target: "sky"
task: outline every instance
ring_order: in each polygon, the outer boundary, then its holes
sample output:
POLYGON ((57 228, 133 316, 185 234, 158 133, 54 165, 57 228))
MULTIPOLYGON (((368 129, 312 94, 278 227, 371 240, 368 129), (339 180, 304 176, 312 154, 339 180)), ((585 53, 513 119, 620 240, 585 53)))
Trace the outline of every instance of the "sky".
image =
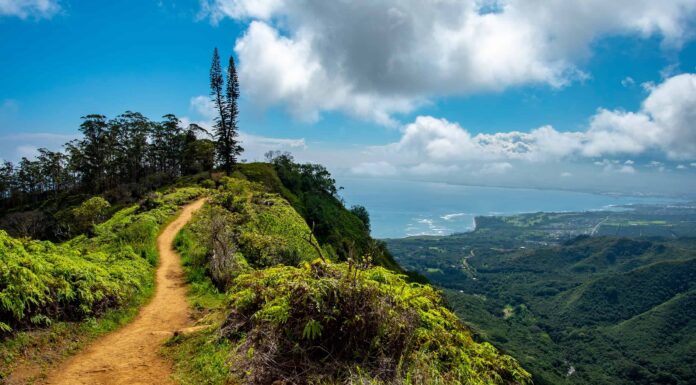
POLYGON ((186 123, 210 124, 213 114, 209 100, 208 75, 213 48, 218 47, 223 58, 234 56, 241 79, 240 126, 246 161, 262 160, 265 150, 291 151, 298 160, 324 163, 336 176, 436 181, 457 184, 542 188, 615 193, 685 195, 696 191, 696 0, 547 0, 377 0, 373 1, 275 0, 162 0, 158 1, 0 0, 0 158, 12 161, 35 155, 38 148, 60 149, 62 144, 78 135, 80 117, 95 112, 112 117, 131 109, 154 119, 173 112, 186 123))

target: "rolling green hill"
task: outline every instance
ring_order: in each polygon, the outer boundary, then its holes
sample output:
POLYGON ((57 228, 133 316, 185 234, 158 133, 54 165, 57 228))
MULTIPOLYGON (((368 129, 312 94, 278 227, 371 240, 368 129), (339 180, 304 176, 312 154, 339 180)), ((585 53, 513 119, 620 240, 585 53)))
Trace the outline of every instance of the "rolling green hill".
POLYGON ((531 376, 511 357, 477 338, 445 305, 442 295, 416 274, 406 275, 382 243, 371 238, 365 212, 345 208, 329 175, 322 166, 290 163, 240 165, 231 176, 213 172, 208 179, 184 177, 173 187, 161 188, 166 194, 152 193, 140 202, 109 215, 108 203, 102 198, 90 198, 79 206, 66 208, 80 220, 85 212, 85 233, 61 244, 13 238, 0 232, 3 257, 0 263, 0 360, 6 364, 0 373, 0 381, 20 363, 38 366, 41 360, 59 361, 94 338, 130 320, 152 292, 153 273, 157 260, 155 242, 160 226, 172 218, 180 205, 194 197, 207 195, 207 204, 196 212, 174 241, 183 258, 189 289, 189 297, 199 328, 185 335, 176 333, 163 351, 174 363, 176 381, 185 384, 269 384, 276 383, 317 384, 488 384, 529 385, 531 376))
MULTIPOLYGON (((403 267, 421 272, 435 284, 444 287, 447 300, 456 313, 482 337, 515 357, 532 373, 536 384, 690 384, 695 382, 694 357, 696 322, 693 307, 696 279, 696 238, 627 238, 582 236, 557 239, 557 233, 540 232, 546 221, 528 227, 529 214, 516 219, 480 220, 476 231, 447 237, 421 237, 386 241, 403 267)), ((583 222, 582 214, 561 214, 569 223, 554 217, 554 228, 572 228, 572 223, 583 222)), ((694 219, 681 214, 680 224, 694 219)), ((650 217, 656 219, 658 210, 651 208, 650 217)), ((669 217, 660 226, 670 226, 669 217)), ((601 214, 587 213, 593 219, 601 214)))
POLYGON ((442 296, 430 286, 410 282, 384 251, 369 235, 365 226, 332 195, 318 193, 311 199, 307 190, 297 195, 281 184, 271 165, 252 164, 242 166, 233 178, 223 177, 208 203, 180 233, 177 242, 191 287, 190 298, 201 325, 208 325, 204 332, 174 338, 165 350, 175 363, 176 376, 183 383, 238 384, 269 384, 275 381, 300 384, 526 384, 530 377, 511 357, 501 354, 489 344, 475 341, 470 331, 444 306, 442 296), (322 236, 314 235, 308 222, 329 230, 322 236), (371 250, 373 254, 363 254, 361 250, 371 250), (297 204, 305 210, 292 210, 297 204), (350 231, 335 231, 334 227, 350 231))

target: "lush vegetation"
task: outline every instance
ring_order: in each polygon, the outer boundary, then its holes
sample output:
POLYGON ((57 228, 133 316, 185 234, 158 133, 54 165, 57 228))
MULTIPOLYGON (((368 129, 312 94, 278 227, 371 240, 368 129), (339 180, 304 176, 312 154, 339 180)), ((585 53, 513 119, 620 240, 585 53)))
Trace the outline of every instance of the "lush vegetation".
POLYGON ((310 229, 299 214, 283 199, 276 194, 266 192, 262 185, 241 179, 224 177, 220 181, 220 186, 209 202, 193 219, 177 237, 177 245, 188 258, 184 265, 205 268, 197 274, 208 275, 219 289, 226 290, 236 276, 252 268, 260 268, 278 264, 293 265, 319 257, 325 253, 318 245, 310 229))
MULTIPOLYGON (((339 190, 330 174, 323 166, 315 164, 297 164, 290 155, 276 152, 267 154, 270 163, 239 164, 240 175, 250 180, 260 182, 269 190, 280 195, 287 200, 312 228, 319 242, 323 244, 329 254, 340 260, 356 259, 366 256, 376 264, 402 273, 401 267, 396 263, 382 241, 373 239, 370 235, 369 216, 366 211, 356 208, 347 211, 338 195, 339 190)), ((415 274, 409 274, 416 280, 423 279, 415 274)))
MULTIPOLYGON (((198 333, 176 336, 165 349, 165 354, 174 360, 177 379, 182 383, 223 384, 227 381, 252 384, 340 384, 344 383, 367 384, 522 384, 530 382, 528 374, 510 357, 499 353, 490 345, 473 341, 471 334, 443 304, 440 294, 428 285, 407 282, 406 277, 384 267, 374 266, 375 260, 354 254, 344 263, 332 244, 322 242, 305 220, 283 196, 303 202, 281 182, 271 164, 242 165, 234 178, 222 178, 207 207, 198 212, 177 238, 176 245, 183 256, 190 287, 190 298, 200 323, 210 327, 198 333)), ((345 218, 355 219, 365 234, 365 224, 336 200, 345 218)), ((315 228, 326 223, 314 222, 315 228)))
POLYGON ((521 384, 529 382, 527 375, 512 358, 499 354, 490 344, 473 342, 471 335, 451 312, 442 307, 440 295, 429 285, 409 284, 401 277, 381 267, 363 268, 348 263, 332 264, 317 260, 298 267, 275 267, 240 275, 228 293, 230 300, 229 314, 221 329, 224 336, 237 343, 232 360, 232 373, 245 383, 268 384, 279 379, 287 383, 353 383, 460 384, 521 384))
POLYGON ((537 384, 689 384, 696 381, 694 369, 696 318, 691 307, 696 291, 696 241, 692 238, 628 238, 579 236, 567 238, 581 228, 590 231, 601 221, 616 223, 622 220, 640 221, 641 210, 645 216, 639 225, 631 225, 635 234, 656 231, 684 231, 693 224, 694 216, 685 210, 652 207, 625 213, 582 213, 529 214, 505 218, 477 218, 478 228, 474 232, 446 237, 423 237, 388 241, 389 246, 404 267, 422 272, 433 282, 444 287, 448 302, 460 317, 486 339, 509 352, 531 371, 537 384))
POLYGON ((22 158, 17 165, 7 161, 0 165, 0 228, 10 231, 14 236, 58 240, 68 239, 81 233, 73 228, 64 228, 72 212, 63 210, 75 205, 97 193, 113 203, 131 203, 157 188, 173 183, 178 177, 213 171, 214 166, 222 166, 229 175, 242 149, 237 140, 237 130, 239 86, 233 57, 229 61, 226 86, 223 80, 217 49, 215 49, 210 75, 211 99, 219 113, 211 134, 195 123, 183 128, 180 120, 172 114, 165 115, 160 122, 150 120, 140 113, 128 111, 112 119, 98 114, 91 114, 84 117, 79 129, 82 137, 66 143, 64 152, 41 148, 36 159, 22 158), (212 139, 200 139, 201 134, 207 134, 212 139))
MULTIPOLYGON (((111 309, 122 308, 126 305, 140 303, 142 298, 150 292, 152 287, 154 266, 157 262, 155 240, 161 225, 174 215, 180 205, 203 193, 202 188, 182 188, 163 195, 154 195, 140 204, 122 209, 105 222, 94 225, 91 231, 94 235, 89 237, 83 235, 60 244, 23 238, 15 239, 0 230, 0 329, 0 350, 3 361, 12 361, 24 345, 21 341, 32 340, 21 331, 35 330, 56 324, 63 328, 63 323, 94 319, 103 316, 111 309)), ((95 197, 74 210, 85 215, 90 211, 92 217, 102 215, 95 207, 106 207, 103 198, 95 197)))
MULTIPOLYGON (((172 183, 177 177, 211 171, 214 165, 215 148, 211 140, 197 138, 197 133, 203 129, 193 124, 184 129, 174 115, 166 115, 162 122, 151 121, 138 113, 127 112, 108 121, 103 115, 87 115, 80 128, 83 137, 66 144, 66 153, 40 149, 40 155, 34 160, 23 158, 17 166, 7 162, 0 169, 0 229, 4 229, 14 236, 64 241, 91 229, 91 224, 76 222, 74 207, 97 194, 113 204, 115 209, 131 204, 156 189, 172 183)), ((114 213, 108 209, 103 216, 114 213)))

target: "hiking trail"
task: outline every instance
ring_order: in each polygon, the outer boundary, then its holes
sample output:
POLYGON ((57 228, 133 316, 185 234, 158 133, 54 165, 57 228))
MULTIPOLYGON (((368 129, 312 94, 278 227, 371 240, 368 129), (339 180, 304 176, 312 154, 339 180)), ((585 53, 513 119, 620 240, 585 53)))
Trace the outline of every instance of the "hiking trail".
POLYGON ((154 295, 150 302, 145 305, 134 320, 121 328, 98 339, 82 351, 69 359, 49 374, 46 384, 53 385, 85 385, 89 384, 128 385, 173 385, 171 378, 171 367, 159 354, 160 348, 166 339, 174 333, 190 324, 188 304, 186 298, 186 290, 180 258, 173 248, 173 242, 176 235, 191 218, 193 213, 204 205, 205 197, 185 206, 177 218, 165 227, 157 239, 157 246, 159 254, 159 266, 156 272, 156 286, 154 295))

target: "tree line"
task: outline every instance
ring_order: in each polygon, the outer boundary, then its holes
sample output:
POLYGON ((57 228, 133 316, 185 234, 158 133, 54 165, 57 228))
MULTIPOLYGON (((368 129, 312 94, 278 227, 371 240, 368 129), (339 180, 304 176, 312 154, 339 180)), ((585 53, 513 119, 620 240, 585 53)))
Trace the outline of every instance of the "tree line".
POLYGON ((73 191, 96 194, 125 185, 143 183, 148 179, 169 180, 181 176, 210 170, 214 167, 215 145, 211 139, 199 139, 197 134, 207 132, 195 123, 185 128, 181 127, 180 120, 173 115, 165 115, 162 121, 151 121, 140 113, 128 111, 112 119, 96 114, 84 116, 80 129, 82 137, 66 143, 64 152, 39 149, 39 154, 33 161, 25 157, 17 164, 6 161, 0 169, 0 195, 8 205, 34 203, 38 200, 57 195, 62 192, 73 191))
POLYGON ((182 128, 181 121, 173 114, 164 115, 161 121, 152 121, 139 113, 128 111, 109 120, 105 115, 93 114, 85 116, 79 130, 83 137, 64 144, 65 151, 51 151, 42 147, 34 160, 24 157, 16 164, 6 161, 0 166, 0 207, 6 208, 26 204, 35 204, 45 198, 55 197, 64 192, 77 192, 96 194, 118 188, 127 189, 130 184, 140 189, 161 185, 177 177, 211 170, 218 165, 230 173, 243 149, 238 142, 238 110, 239 86, 234 59, 230 56, 226 84, 223 79, 217 47, 214 51, 210 74, 211 96, 218 113, 212 134, 195 123, 182 128))

